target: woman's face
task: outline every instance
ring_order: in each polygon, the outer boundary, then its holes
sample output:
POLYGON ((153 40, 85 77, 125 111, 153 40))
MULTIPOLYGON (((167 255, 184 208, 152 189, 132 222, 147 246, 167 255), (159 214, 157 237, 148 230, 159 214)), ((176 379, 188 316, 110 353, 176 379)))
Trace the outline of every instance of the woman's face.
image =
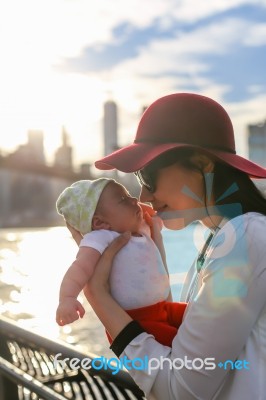
POLYGON ((180 229, 192 222, 196 220, 202 220, 206 216, 205 199, 204 201, 205 185, 203 175, 199 170, 194 170, 186 168, 176 163, 170 166, 160 169, 157 173, 155 189, 154 193, 150 193, 143 185, 140 196, 140 201, 145 202, 150 202, 155 210, 157 210, 163 220, 166 227, 170 229, 180 229))

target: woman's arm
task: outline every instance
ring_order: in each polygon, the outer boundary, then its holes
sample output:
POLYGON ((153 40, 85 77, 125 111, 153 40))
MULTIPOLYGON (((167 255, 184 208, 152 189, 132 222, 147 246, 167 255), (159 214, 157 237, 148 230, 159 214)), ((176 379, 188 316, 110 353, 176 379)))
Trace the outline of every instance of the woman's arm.
MULTIPOLYGON (((167 265, 166 254, 163 242, 161 231, 163 227, 163 223, 161 219, 156 213, 152 207, 144 203, 139 203, 142 208, 143 212, 143 217, 147 224, 150 228, 152 238, 159 251, 166 271, 169 277, 168 265, 167 267, 167 265)), ((173 300, 172 296, 171 289, 170 289, 167 301, 172 302, 173 300)))
POLYGON ((93 276, 84 288, 84 293, 90 304, 112 338, 113 339, 133 320, 112 297, 110 294, 109 281, 108 281, 112 264, 112 261, 117 252, 127 243, 130 238, 130 233, 125 233, 116 238, 111 244, 103 253, 95 269, 93 276))
MULTIPOLYGON (((90 280, 90 282, 86 284, 83 291, 85 296, 93 308, 96 314, 101 321, 112 338, 112 339, 116 338, 123 329, 134 322, 124 310, 113 298, 110 294, 109 279, 113 259, 116 254, 129 240, 131 236, 129 232, 127 232, 116 238, 105 250, 99 260, 94 270, 94 273, 90 280)), ((78 246, 82 239, 82 235, 67 223, 67 227, 78 246)), ((143 329, 135 324, 131 330, 133 339, 136 331, 143 332, 143 329)))
MULTIPOLYGON (((266 275, 264 257, 258 252, 253 240, 254 232, 249 234, 249 241, 245 242, 246 235, 239 235, 238 241, 230 252, 229 257, 221 257, 219 242, 210 257, 208 264, 199 277, 199 286, 189 306, 184 321, 172 343, 172 349, 159 343, 150 335, 144 332, 136 331, 135 336, 127 335, 130 325, 130 318, 110 296, 108 292, 108 277, 114 253, 122 247, 125 237, 121 236, 106 252, 105 257, 101 258, 95 273, 92 278, 93 284, 87 293, 88 298, 102 322, 112 334, 117 355, 132 361, 137 358, 138 362, 148 360, 148 368, 131 368, 129 371, 134 380, 147 395, 151 392, 155 398, 169 400, 212 399, 221 391, 231 390, 228 382, 234 380, 238 381, 242 373, 252 377, 252 382, 256 382, 259 376, 254 368, 247 371, 239 371, 235 369, 222 368, 217 365, 228 360, 234 362, 237 358, 249 360, 246 354, 242 352, 265 304, 265 295, 266 275), (250 248, 251 244, 255 251, 244 254, 243 249, 250 248), (195 359, 196 367, 192 368, 192 363, 195 359), (259 265, 259 269, 254 270, 254 265, 259 265), (187 360, 187 367, 181 364, 187 360), (204 367, 198 368, 202 362, 204 367)), ((266 256, 266 243, 261 243, 260 247, 266 256)), ((220 239, 228 235, 225 229, 222 229, 220 239)), ((249 390, 247 385, 245 391, 249 390)), ((244 384, 246 379, 244 375, 244 384)))
MULTIPOLYGON (((151 221, 153 229, 153 239, 156 245, 160 252, 163 263, 166 271, 169 277, 169 272, 167 264, 165 248, 164 245, 161 231, 163 227, 163 224, 161 218, 156 215, 151 218, 151 221)), ((171 302, 173 301, 171 289, 170 289, 167 301, 171 302)))
POLYGON ((235 238, 231 234, 230 230, 226 225, 215 240, 212 251, 209 255, 207 264, 199 275, 192 294, 192 299, 183 322, 172 344, 172 351, 164 347, 146 334, 139 335, 125 347, 121 355, 131 360, 137 357, 142 358, 146 357, 152 361, 150 371, 133 369, 129 373, 146 394, 152 392, 157 399, 161 398, 175 400, 199 399, 252 398, 251 393, 262 388, 257 368, 263 360, 265 352, 264 342, 260 338, 260 326, 265 326, 265 298, 266 276, 265 260, 266 254, 266 242, 265 237, 261 237, 254 241, 255 232, 264 230, 256 225, 250 230, 242 226, 234 228, 235 238), (249 370, 234 368, 230 368, 230 361, 225 369, 224 365, 225 361, 229 360, 234 363, 238 358, 240 363, 246 361, 250 367, 249 370), (223 244, 227 242, 230 248, 226 253, 223 244), (184 360, 188 360, 188 367, 181 366, 184 360), (191 368, 191 362, 195 360, 196 368, 191 368), (199 368, 203 361, 205 366, 199 368), (163 364, 159 361, 166 358, 163 364), (217 397, 218 392, 222 394, 217 397))

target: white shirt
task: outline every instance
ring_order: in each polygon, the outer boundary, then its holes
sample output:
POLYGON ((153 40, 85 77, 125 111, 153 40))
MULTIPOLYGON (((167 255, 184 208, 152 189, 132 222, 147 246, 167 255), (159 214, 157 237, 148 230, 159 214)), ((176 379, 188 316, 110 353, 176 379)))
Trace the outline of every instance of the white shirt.
MULTIPOLYGON (((153 241, 150 236, 150 228, 143 222, 141 231, 142 237, 132 236, 129 241, 117 254, 114 259, 110 276, 110 284, 111 294, 122 307, 127 310, 148 306, 167 299, 170 289, 169 278, 163 263, 159 250, 153 241)), ((96 230, 85 235, 80 244, 80 247, 84 246, 91 247, 97 250, 102 254, 106 247, 120 234, 116 232, 107 230, 96 230)))
POLYGON ((214 399, 219 400, 266 400, 266 216, 252 212, 235 218, 223 225, 211 242, 205 262, 199 274, 195 272, 195 264, 189 271, 183 288, 181 300, 189 302, 183 322, 173 342, 172 349, 158 343, 151 335, 143 333, 136 337, 125 349, 122 355, 131 360, 137 357, 157 358, 166 357, 173 363, 174 359, 177 367, 170 369, 170 363, 165 362, 162 369, 155 369, 150 372, 134 369, 129 371, 132 377, 149 398, 164 400, 214 399), (190 360, 210 358, 215 361, 215 369, 199 368, 201 361, 197 360, 193 370, 186 368, 178 369, 185 358, 190 360), (227 360, 232 360, 225 365, 218 366, 219 362, 223 363, 227 360), (234 364, 237 358, 238 363, 234 364))

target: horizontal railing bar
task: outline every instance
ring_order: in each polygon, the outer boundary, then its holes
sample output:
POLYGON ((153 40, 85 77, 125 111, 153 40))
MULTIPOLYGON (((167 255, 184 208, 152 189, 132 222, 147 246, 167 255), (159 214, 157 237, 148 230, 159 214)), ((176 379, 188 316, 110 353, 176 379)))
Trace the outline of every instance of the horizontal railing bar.
MULTIPOLYGON (((69 345, 56 340, 52 340, 35 333, 29 331, 19 326, 12 321, 2 316, 0 318, 0 340, 7 339, 16 341, 21 344, 25 344, 25 347, 36 349, 47 353, 55 354, 62 353, 62 358, 78 358, 80 361, 85 358, 93 359, 98 357, 96 355, 79 351, 69 345)), ((119 387, 125 388, 130 390, 137 395, 141 396, 142 392, 130 376, 126 371, 120 370, 114 375, 113 372, 110 368, 106 368, 99 370, 92 367, 90 370, 90 376, 97 375, 115 384, 119 387)))
POLYGON ((67 398, 56 392, 47 386, 43 385, 41 382, 34 378, 30 375, 22 371, 11 363, 6 360, 0 356, 0 374, 4 376, 15 383, 17 386, 20 385, 26 388, 40 396, 46 400, 65 400, 67 398))

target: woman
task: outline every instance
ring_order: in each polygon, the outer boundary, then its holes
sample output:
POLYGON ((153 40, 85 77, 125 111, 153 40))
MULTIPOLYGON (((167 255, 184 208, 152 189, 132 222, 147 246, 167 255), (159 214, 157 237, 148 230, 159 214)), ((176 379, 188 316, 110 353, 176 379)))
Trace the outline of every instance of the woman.
POLYGON ((266 201, 249 178, 266 178, 265 169, 237 155, 235 149, 233 128, 229 116, 218 103, 209 98, 195 94, 179 93, 159 98, 145 112, 140 122, 134 143, 96 162, 96 167, 105 170, 114 168, 126 172, 135 172, 142 186, 140 198, 141 202, 149 202, 162 218, 166 227, 179 229, 194 221, 200 220, 211 232, 202 250, 189 271, 182 291, 181 300, 189 302, 181 327, 170 348, 160 344, 125 313, 109 295, 108 280, 112 257, 129 240, 125 234, 110 246, 99 262, 92 280, 86 289, 87 298, 114 340, 111 347, 116 354, 132 361, 138 358, 139 362, 145 358, 151 361, 148 369, 130 368, 129 372, 148 398, 153 396, 157 399, 204 399, 235 400, 266 399, 266 201))

